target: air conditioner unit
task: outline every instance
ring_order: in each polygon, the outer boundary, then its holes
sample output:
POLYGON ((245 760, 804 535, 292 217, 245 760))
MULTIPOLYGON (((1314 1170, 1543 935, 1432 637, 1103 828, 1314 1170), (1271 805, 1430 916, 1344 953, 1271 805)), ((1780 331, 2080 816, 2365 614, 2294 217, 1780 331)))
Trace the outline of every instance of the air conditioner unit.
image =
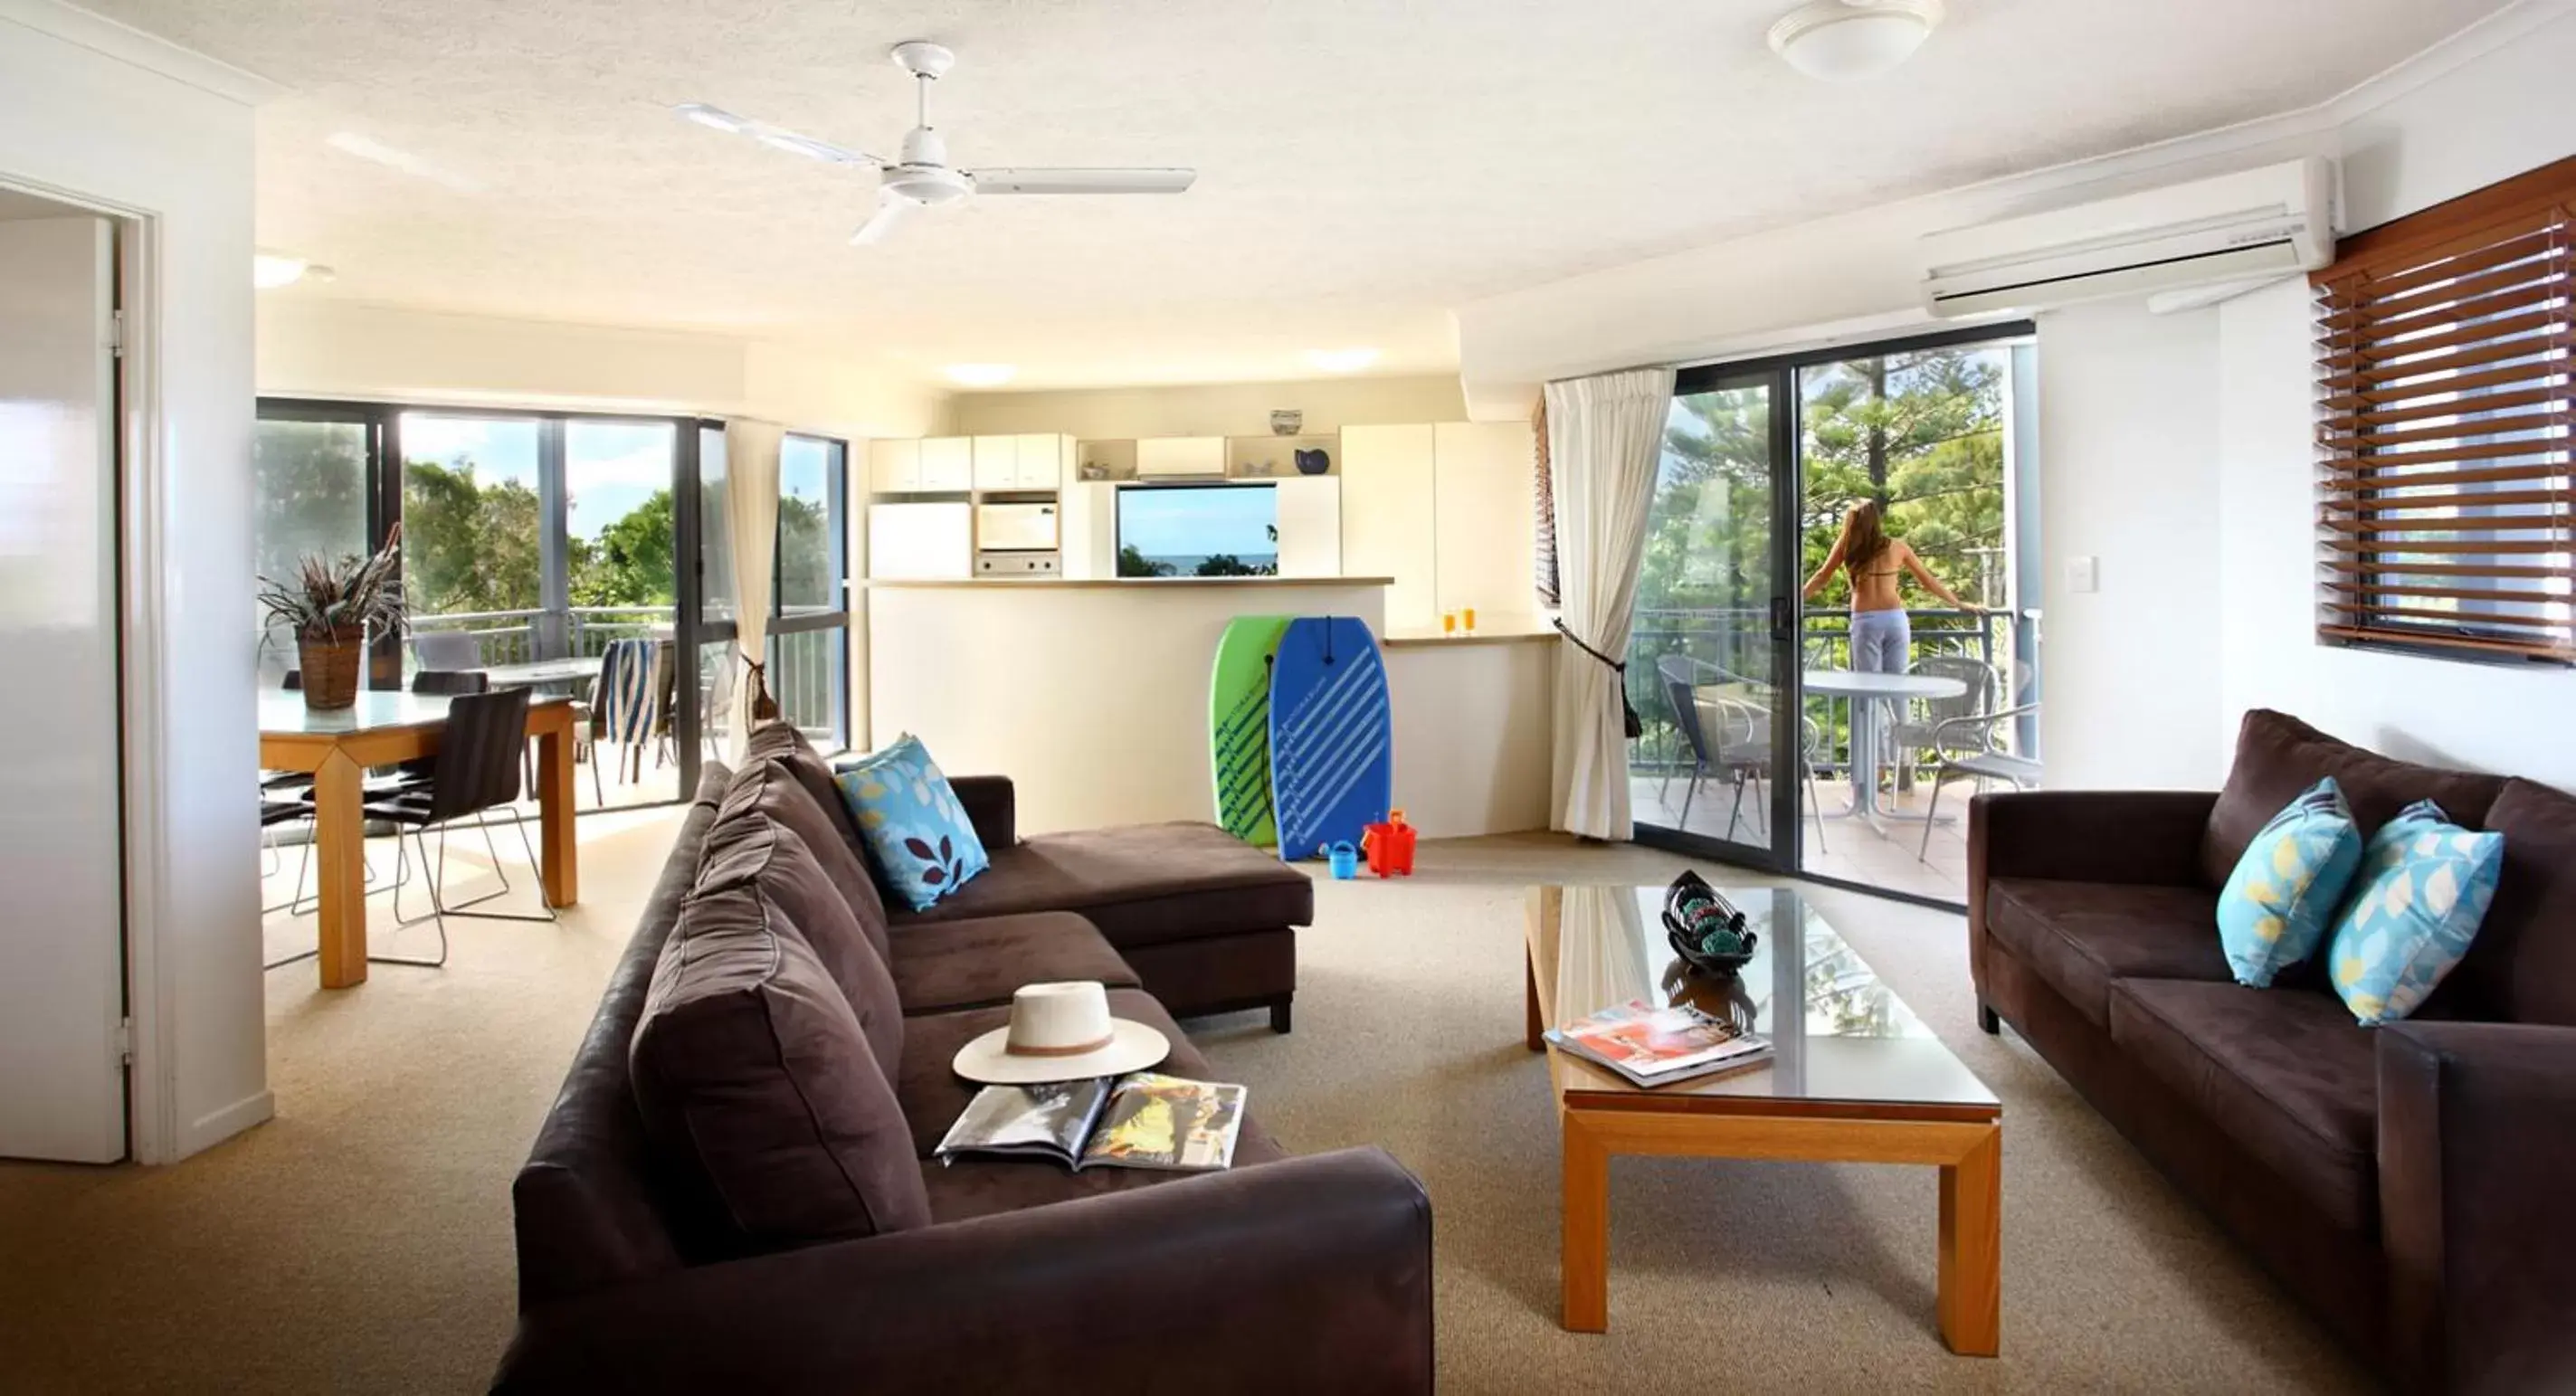
POLYGON ((2006 311, 2030 311, 2106 298, 2137 296, 2226 282, 2252 282, 2316 270, 2332 262, 2335 247, 2332 219, 2334 166, 2317 158, 2211 178, 2063 209, 1932 234, 1922 239, 1925 303, 1935 316, 1956 317, 2006 311))

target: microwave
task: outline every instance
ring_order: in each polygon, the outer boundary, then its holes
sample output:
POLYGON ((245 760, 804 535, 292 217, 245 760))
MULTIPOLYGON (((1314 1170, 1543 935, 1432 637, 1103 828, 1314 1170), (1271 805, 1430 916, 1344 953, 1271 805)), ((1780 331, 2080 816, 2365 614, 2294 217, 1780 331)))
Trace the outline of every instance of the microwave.
POLYGON ((984 552, 1054 552, 1059 548, 1058 506, 1052 503, 990 503, 978 505, 976 512, 977 550, 984 552))

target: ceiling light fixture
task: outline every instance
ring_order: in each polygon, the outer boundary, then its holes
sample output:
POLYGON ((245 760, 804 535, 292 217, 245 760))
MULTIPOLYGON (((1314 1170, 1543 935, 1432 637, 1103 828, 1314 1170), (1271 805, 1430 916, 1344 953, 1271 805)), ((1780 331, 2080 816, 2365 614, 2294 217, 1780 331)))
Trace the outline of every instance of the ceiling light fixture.
POLYGON ((1016 373, 1015 365, 996 363, 960 363, 947 366, 945 373, 951 380, 963 386, 982 388, 997 387, 1010 381, 1016 373))
POLYGON ((295 283, 306 275, 310 264, 303 258, 268 252, 258 252, 254 254, 252 274, 255 288, 263 290, 276 289, 295 283))
POLYGON ((1346 348, 1348 349, 1310 351, 1307 356, 1310 363, 1321 370, 1337 373, 1353 373, 1364 369, 1378 361, 1381 352, 1373 348, 1346 348))
POLYGON ((1900 66, 1920 48, 1945 16, 1942 0, 1814 0, 1778 20, 1768 32, 1768 46, 1793 68, 1810 78, 1839 82, 1864 80, 1880 76, 1900 66))
POLYGON ((691 102, 676 105, 673 110, 686 119, 710 128, 731 133, 741 133, 749 128, 749 123, 724 110, 700 103, 691 102))

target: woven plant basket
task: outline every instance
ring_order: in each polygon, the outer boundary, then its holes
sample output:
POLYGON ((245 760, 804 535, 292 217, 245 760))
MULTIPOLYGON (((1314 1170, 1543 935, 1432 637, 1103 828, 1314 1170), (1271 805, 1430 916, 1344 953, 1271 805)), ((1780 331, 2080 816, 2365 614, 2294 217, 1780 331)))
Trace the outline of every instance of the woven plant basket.
POLYGON ((322 711, 347 709, 353 706, 364 657, 364 641, 328 641, 305 639, 299 641, 302 689, 308 709, 322 711))

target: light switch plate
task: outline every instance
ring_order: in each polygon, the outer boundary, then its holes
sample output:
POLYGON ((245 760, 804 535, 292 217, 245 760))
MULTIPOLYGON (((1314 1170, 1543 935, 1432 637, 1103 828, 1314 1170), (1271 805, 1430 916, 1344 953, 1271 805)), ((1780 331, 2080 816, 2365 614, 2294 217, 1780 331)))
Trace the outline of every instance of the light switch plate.
POLYGON ((2066 588, 2072 593, 2094 593, 2099 591, 2099 559, 2094 555, 2068 557, 2065 564, 2066 588))

